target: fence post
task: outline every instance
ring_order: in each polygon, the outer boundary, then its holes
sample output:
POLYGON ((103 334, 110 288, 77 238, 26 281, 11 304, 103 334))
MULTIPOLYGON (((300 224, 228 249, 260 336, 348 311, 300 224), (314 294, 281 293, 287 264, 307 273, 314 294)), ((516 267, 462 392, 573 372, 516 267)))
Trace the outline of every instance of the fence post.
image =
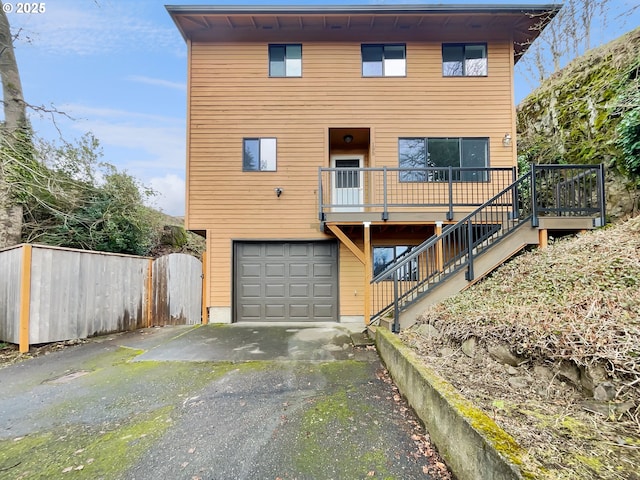
POLYGON ((598 190, 600 213, 600 225, 595 225, 601 227, 606 225, 606 209, 605 186, 605 171, 604 164, 600 164, 599 167, 598 183, 599 183, 598 190))
POLYGON ((325 217, 324 216, 323 209, 324 211, 323 202, 323 195, 322 174, 322 170, 320 166, 318 169, 318 206, 319 210, 318 215, 320 221, 324 221, 325 217))
POLYGON ((530 178, 531 190, 531 199, 530 199, 532 207, 532 217, 531 221, 532 227, 537 228, 539 225, 538 213, 537 202, 536 175, 536 165, 532 163, 530 172, 531 180, 530 178))
MULTIPOLYGON (((383 168, 383 208, 382 219, 383 221, 387 221, 389 217, 388 214, 388 199, 387 194, 388 196, 387 187, 387 168, 385 165, 383 168)), ((372 174, 373 176, 373 171, 372 174)))
POLYGON ((399 314, 400 314, 398 296, 399 292, 398 285, 398 277, 397 272, 393 272, 394 292, 394 321, 392 327, 392 333, 399 333, 400 329, 399 314))
POLYGON ((467 231, 468 253, 468 268, 466 274, 466 280, 471 282, 474 278, 473 251, 473 239, 472 222, 470 218, 467 222, 467 231))
POLYGON ((147 288, 147 298, 146 313, 147 317, 146 326, 148 328, 152 326, 152 319, 154 298, 153 279, 153 264, 154 260, 150 257, 148 265, 148 272, 146 290, 147 288))
POLYGON ((364 309, 365 325, 369 326, 371 317, 371 291, 372 269, 373 271, 372 262, 371 239, 371 232, 370 228, 371 222, 363 222, 364 230, 364 267, 365 271, 364 278, 364 309))
POLYGON ((449 210, 447 214, 447 220, 453 220, 454 216, 453 205, 453 169, 450 165, 448 168, 448 183, 449 205, 449 210))
POLYGON ((207 303, 206 292, 207 278, 206 274, 207 268, 207 252, 205 251, 202 255, 202 275, 201 273, 202 285, 201 301, 202 305, 201 316, 201 321, 203 325, 207 325, 209 322, 207 303))
POLYGON ((20 353, 27 353, 29 349, 30 323, 30 304, 31 282, 32 245, 23 244, 22 266, 20 286, 20 304, 19 327, 19 349, 20 353))

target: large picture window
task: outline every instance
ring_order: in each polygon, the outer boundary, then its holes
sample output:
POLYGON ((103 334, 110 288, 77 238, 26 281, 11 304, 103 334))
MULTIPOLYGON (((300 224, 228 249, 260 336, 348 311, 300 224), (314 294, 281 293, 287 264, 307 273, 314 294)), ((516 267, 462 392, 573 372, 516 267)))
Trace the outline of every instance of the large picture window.
POLYGON ((478 168, 478 170, 455 170, 453 176, 452 181, 487 181, 488 177, 486 169, 488 165, 488 138, 399 138, 399 168, 404 169, 417 169, 415 170, 401 170, 400 175, 401 182, 449 181, 448 167, 459 168, 478 168), (419 170, 433 167, 433 170, 419 170))
POLYGON ((243 171, 276 171, 276 152, 277 150, 275 138, 245 138, 243 141, 243 171))
MULTIPOLYGON (((373 248, 373 273, 374 277, 381 273, 393 263, 400 259, 411 251, 411 246, 383 246, 373 248)), ((397 271, 396 276, 398 280, 417 280, 417 260, 412 260, 397 271)), ((393 276, 390 275, 383 280, 393 280, 393 276)))
POLYGON ((406 76, 406 48, 404 44, 370 44, 361 46, 362 58, 362 75, 365 77, 381 77, 406 76))
POLYGON ((442 62, 443 76, 487 76, 487 48, 486 44, 442 44, 442 62))
POLYGON ((302 77, 302 45, 298 44, 281 44, 279 45, 269 45, 269 73, 270 77, 302 77))

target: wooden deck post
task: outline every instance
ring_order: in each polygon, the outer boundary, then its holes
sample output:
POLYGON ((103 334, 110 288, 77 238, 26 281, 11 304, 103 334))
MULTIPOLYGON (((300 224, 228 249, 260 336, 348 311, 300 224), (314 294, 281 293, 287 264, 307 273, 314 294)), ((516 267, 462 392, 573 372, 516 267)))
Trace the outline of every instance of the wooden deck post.
POLYGON ((364 228, 364 268, 365 272, 364 277, 364 315, 365 325, 369 326, 371 315, 371 290, 372 268, 371 236, 370 226, 372 222, 363 222, 364 228))
POLYGON ((202 289, 201 300, 202 304, 201 311, 201 323, 206 326, 209 323, 206 294, 207 290, 206 286, 207 284, 207 277, 206 273, 207 269, 207 254, 205 250, 202 255, 202 276, 201 274, 202 282, 202 289))
POLYGON ((30 318, 31 269, 32 257, 32 245, 23 245, 22 268, 20 286, 20 304, 19 327, 19 349, 20 353, 25 353, 29 352, 30 318))
MULTIPOLYGON (((442 240, 439 240, 436 244, 436 271, 440 273, 443 269, 444 265, 443 251, 443 247, 442 240)), ((435 235, 440 236, 442 235, 443 222, 437 221, 435 224, 435 235)))
POLYGON ((546 229, 539 229, 538 233, 539 239, 539 248, 543 249, 548 247, 548 230, 546 229))

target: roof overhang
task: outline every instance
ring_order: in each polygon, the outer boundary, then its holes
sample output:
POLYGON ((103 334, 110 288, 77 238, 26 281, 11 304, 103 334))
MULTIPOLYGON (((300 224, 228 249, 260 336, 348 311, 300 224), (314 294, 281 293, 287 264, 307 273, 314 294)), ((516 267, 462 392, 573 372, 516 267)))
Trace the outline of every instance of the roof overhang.
POLYGON ((184 38, 196 42, 246 42, 263 41, 270 42, 337 41, 388 42, 403 41, 486 41, 494 39, 512 39, 514 44, 514 62, 516 62, 561 8, 559 4, 531 5, 438 5, 279 6, 180 6, 168 5, 166 8, 184 38))

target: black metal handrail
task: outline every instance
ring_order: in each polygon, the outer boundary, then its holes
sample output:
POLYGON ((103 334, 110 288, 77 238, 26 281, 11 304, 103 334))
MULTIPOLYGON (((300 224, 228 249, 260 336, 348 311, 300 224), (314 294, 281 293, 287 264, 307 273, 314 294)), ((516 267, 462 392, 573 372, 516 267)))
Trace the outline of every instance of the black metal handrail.
POLYGON ((373 312, 370 321, 375 322, 390 313, 394 316, 393 332, 399 331, 399 313, 425 295, 432 288, 463 268, 467 268, 466 277, 469 282, 475 278, 474 258, 531 219, 532 226, 538 226, 539 215, 586 216, 595 217, 594 226, 604 225, 604 166, 580 166, 576 165, 552 166, 532 166, 531 170, 460 221, 444 229, 441 235, 433 236, 378 274, 371 281, 372 288, 373 312), (554 188, 547 188, 551 177, 555 182, 554 188))
POLYGON ((477 207, 515 181, 516 172, 514 167, 493 168, 459 167, 399 168, 386 167, 372 168, 326 168, 320 167, 318 172, 319 200, 318 216, 321 221, 326 220, 326 213, 350 211, 380 212, 382 220, 388 220, 390 211, 408 211, 430 207, 440 207, 447 209, 447 219, 453 219, 456 207, 477 207))

